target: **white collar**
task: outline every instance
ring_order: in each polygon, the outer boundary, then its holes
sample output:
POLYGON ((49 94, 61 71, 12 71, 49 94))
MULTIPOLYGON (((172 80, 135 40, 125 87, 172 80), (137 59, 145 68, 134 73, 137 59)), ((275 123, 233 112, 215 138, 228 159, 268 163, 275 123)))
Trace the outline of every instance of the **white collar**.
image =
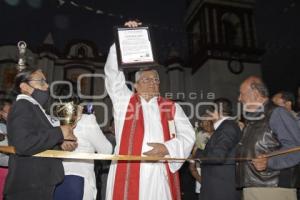
POLYGON ((217 129, 222 123, 224 121, 230 118, 231 117, 225 116, 227 117, 224 117, 220 119, 214 123, 214 130, 218 130, 217 129))
POLYGON ((46 113, 42 106, 33 98, 31 96, 23 94, 19 94, 16 99, 16 101, 21 100, 19 99, 24 99, 30 102, 35 105, 37 105, 46 117, 53 127, 61 126, 60 125, 59 120, 58 120, 55 118, 54 118, 47 114, 46 113))
POLYGON ((153 102, 157 102, 157 98, 159 97, 155 96, 153 97, 148 101, 147 101, 140 95, 139 95, 141 99, 141 100, 145 105, 145 103, 148 104, 152 104, 153 102))
POLYGON ((35 105, 37 105, 42 108, 43 111, 44 109, 42 107, 35 99, 28 95, 23 94, 19 94, 16 99, 16 101, 21 100, 19 99, 24 99, 29 101, 35 105))

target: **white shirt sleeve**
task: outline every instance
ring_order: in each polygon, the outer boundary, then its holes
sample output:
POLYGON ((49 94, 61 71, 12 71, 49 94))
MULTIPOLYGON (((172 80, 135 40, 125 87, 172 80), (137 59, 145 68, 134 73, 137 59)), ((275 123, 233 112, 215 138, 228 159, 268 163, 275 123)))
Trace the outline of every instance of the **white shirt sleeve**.
MULTIPOLYGON (((176 138, 174 138, 164 143, 166 147, 168 150, 170 157, 179 158, 185 158, 189 157, 195 142, 195 132, 189 120, 180 106, 176 103, 175 102, 176 110, 174 118, 176 131, 176 138)), ((180 169, 181 165, 182 167, 183 162, 171 161, 170 160, 169 165, 170 169, 173 173, 180 169)))
POLYGON ((132 91, 130 91, 126 84, 126 82, 125 77, 123 72, 119 70, 118 66, 115 43, 110 47, 110 51, 104 68, 105 76, 105 83, 106 89, 109 95, 112 100, 114 105, 117 103, 123 102, 123 98, 127 98, 127 97, 132 95, 132 91))
POLYGON ((3 134, 7 134, 7 129, 5 124, 1 123, 0 124, 0 133, 3 134))
POLYGON ((87 118, 83 122, 87 124, 84 125, 85 130, 88 134, 88 136, 87 138, 92 146, 93 146, 97 153, 107 154, 111 154, 113 149, 112 145, 105 136, 98 125, 96 120, 95 115, 82 115, 87 118))

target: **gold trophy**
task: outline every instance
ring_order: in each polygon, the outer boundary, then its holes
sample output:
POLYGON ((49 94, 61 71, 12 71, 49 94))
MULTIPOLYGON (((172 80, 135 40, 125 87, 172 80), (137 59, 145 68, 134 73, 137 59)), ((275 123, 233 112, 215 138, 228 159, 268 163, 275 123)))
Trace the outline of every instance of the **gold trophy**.
POLYGON ((54 112, 55 117, 56 117, 60 120, 60 124, 62 125, 66 125, 75 126, 81 115, 82 110, 81 107, 82 106, 77 105, 72 101, 70 102, 66 102, 64 103, 62 102, 55 107, 54 112))

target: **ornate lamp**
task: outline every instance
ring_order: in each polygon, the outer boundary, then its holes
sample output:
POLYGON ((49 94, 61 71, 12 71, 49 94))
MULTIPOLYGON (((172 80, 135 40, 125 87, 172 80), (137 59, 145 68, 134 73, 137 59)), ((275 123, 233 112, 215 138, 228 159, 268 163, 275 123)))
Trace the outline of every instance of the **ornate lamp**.
POLYGON ((19 41, 17 45, 18 46, 19 54, 19 58, 18 63, 16 67, 17 67, 18 72, 20 72, 26 68, 26 55, 25 57, 27 45, 26 42, 22 41, 19 41))

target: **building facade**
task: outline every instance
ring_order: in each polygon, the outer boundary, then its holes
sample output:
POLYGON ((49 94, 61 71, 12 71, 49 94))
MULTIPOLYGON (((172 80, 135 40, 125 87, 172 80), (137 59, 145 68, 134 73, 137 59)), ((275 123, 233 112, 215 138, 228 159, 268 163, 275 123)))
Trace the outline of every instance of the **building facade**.
MULTIPOLYGON (((188 0, 185 21, 189 47, 189 58, 185 61, 173 48, 164 64, 157 67, 160 74, 162 96, 175 100, 181 103, 189 118, 193 121, 197 119, 213 99, 220 97, 226 97, 237 103, 238 92, 240 83, 247 77, 251 75, 261 76, 261 70, 260 61, 264 51, 258 47, 253 12, 255 0, 188 0)), ((98 51, 97 47, 92 41, 80 40, 72 40, 68 42, 63 51, 59 51, 55 46, 51 33, 49 33, 40 47, 35 50, 28 48, 26 56, 28 64, 41 68, 46 74, 48 80, 51 84, 51 92, 56 100, 71 96, 74 91, 82 100, 94 102, 99 122, 105 124, 110 120, 112 113, 112 106, 104 85, 104 67, 107 55, 98 51)), ((0 45, 0 95, 4 96, 10 93, 16 71, 15 67, 18 60, 18 51, 16 45, 0 45)), ((134 81, 134 70, 124 70, 129 81, 134 81)))
MULTIPOLYGON (((239 87, 240 83, 247 77, 251 75, 261 76, 261 58, 264 52, 258 45, 257 41, 253 10, 255 4, 255 0, 189 0, 187 3, 187 11, 185 19, 185 23, 187 28, 189 47, 189 64, 191 72, 190 82, 187 82, 190 91, 199 91, 206 94, 210 93, 214 93, 216 98, 221 97, 230 98, 233 102, 237 102, 239 87)), ((200 98, 195 101, 201 101, 200 98)))

